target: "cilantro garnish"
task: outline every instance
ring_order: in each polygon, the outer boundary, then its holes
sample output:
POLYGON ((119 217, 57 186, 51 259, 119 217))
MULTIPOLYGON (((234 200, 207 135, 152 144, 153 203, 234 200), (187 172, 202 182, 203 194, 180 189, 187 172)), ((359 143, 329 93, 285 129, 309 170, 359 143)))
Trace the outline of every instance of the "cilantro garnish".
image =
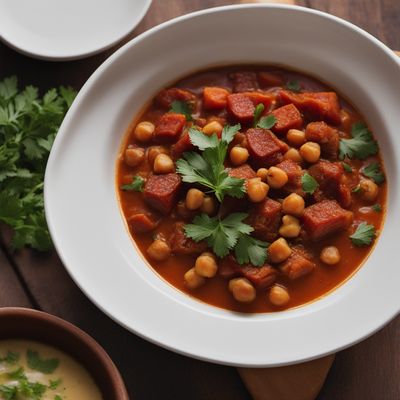
POLYGON ((373 211, 378 212, 382 212, 382 207, 381 205, 377 203, 377 204, 372 205, 371 208, 373 211))
POLYGON ((373 162, 361 170, 361 173, 365 176, 372 179, 375 183, 380 184, 381 184, 385 181, 385 177, 378 163, 377 162, 373 162))
POLYGON ((48 156, 57 132, 67 110, 71 104, 76 94, 74 90, 67 88, 51 89, 43 97, 39 97, 37 88, 30 86, 19 92, 15 75, 0 82, 0 220, 14 229, 14 234, 11 245, 16 249, 28 245, 39 250, 47 250, 53 247, 44 215, 43 194, 43 179, 48 156))
POLYGON ((52 373, 57 368, 59 364, 59 360, 57 359, 47 359, 41 358, 38 352, 28 349, 27 352, 27 361, 29 368, 39 371, 43 373, 48 374, 52 373))
POLYGON ((265 108, 263 103, 259 103, 255 108, 253 118, 253 127, 257 127, 257 125, 264 110, 264 108, 265 108))
POLYGON ((265 129, 269 129, 273 127, 277 121, 275 116, 272 114, 270 114, 270 115, 262 117, 259 121, 257 125, 257 127, 265 129))
POLYGON ((171 107, 169 111, 174 113, 183 114, 186 118, 187 121, 191 121, 193 120, 192 115, 192 108, 189 103, 182 101, 176 100, 172 102, 171 107))
POLYGON ((58 388, 62 382, 61 378, 56 380, 50 380, 49 383, 49 389, 54 390, 58 388))
POLYGON ((301 86, 299 81, 297 80, 289 80, 286 84, 286 88, 292 91, 293 91, 297 92, 301 90, 301 86))
POLYGON ((241 265, 250 262, 256 266, 261 266, 265 263, 267 256, 266 250, 268 243, 257 240, 251 237, 250 234, 254 229, 242 221, 249 215, 245 213, 233 213, 223 219, 216 217, 210 217, 206 214, 202 214, 195 217, 191 224, 185 225, 185 235, 197 242, 205 240, 218 257, 224 257, 229 254, 230 250, 234 249, 236 258, 241 265))
POLYGON ((222 133, 221 140, 218 139, 217 135, 207 136, 203 133, 193 128, 189 130, 189 136, 192 143, 202 151, 201 155, 195 152, 185 152, 182 158, 176 161, 177 171, 181 176, 184 182, 191 183, 197 183, 210 189, 210 191, 215 193, 217 199, 222 202, 225 195, 237 198, 243 197, 245 193, 244 179, 240 179, 230 176, 226 170, 224 165, 224 161, 226 157, 228 146, 240 128, 240 124, 233 126, 224 126, 222 133))
POLYGON ((339 148, 339 158, 343 160, 346 156, 351 159, 355 158, 363 160, 370 156, 377 154, 378 150, 378 146, 371 133, 363 122, 358 122, 353 124, 351 133, 352 139, 340 139, 339 148))
POLYGON ((17 353, 10 351, 8 351, 6 355, 4 357, 0 357, 0 362, 4 362, 8 364, 15 364, 19 359, 20 355, 17 353))
POLYGON ((342 165, 345 171, 349 173, 352 173, 353 171, 352 167, 348 164, 344 162, 342 162, 342 165))
POLYGON ((302 176, 301 180, 302 186, 303 191, 308 194, 312 194, 315 192, 319 185, 315 178, 310 175, 311 174, 306 173, 302 176))
POLYGON ((367 224, 366 222, 362 222, 357 228, 355 232, 350 236, 350 238, 353 244, 358 247, 370 245, 375 237, 375 227, 372 225, 367 224))
POLYGON ((143 192, 144 180, 143 178, 137 175, 138 176, 135 176, 130 184, 127 184, 121 185, 121 189, 125 191, 130 191, 143 192))

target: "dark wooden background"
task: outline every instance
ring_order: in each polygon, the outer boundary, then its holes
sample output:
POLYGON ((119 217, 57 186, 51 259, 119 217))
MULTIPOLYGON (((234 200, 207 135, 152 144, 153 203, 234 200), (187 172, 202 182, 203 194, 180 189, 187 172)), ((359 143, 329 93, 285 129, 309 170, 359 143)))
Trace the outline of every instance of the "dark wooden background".
MULTIPOLYGON (((77 325, 97 339, 109 353, 121 371, 131 397, 137 399, 199 399, 240 400, 251 398, 235 369, 193 360, 157 347, 129 333, 114 323, 99 311, 80 291, 67 274, 55 253, 42 255, 29 250, 12 253, 7 248, 7 231, 5 231, 0 246, 0 306, 21 306, 39 309, 61 317, 77 325)), ((318 400, 359 400, 400 400, 400 344, 399 340, 400 316, 378 333, 361 343, 338 354, 318 400)), ((78 90, 91 74, 116 48, 83 60, 57 63, 39 61, 22 56, 0 43, 0 78, 16 73, 22 84, 33 84, 43 90, 61 84, 74 86, 78 90)), ((393 49, 400 49, 400 0, 300 0, 297 4, 329 12, 357 24, 377 37, 393 49)), ((148 14, 131 36, 132 37, 159 23, 185 13, 213 6, 247 2, 216 0, 154 0, 148 14)))

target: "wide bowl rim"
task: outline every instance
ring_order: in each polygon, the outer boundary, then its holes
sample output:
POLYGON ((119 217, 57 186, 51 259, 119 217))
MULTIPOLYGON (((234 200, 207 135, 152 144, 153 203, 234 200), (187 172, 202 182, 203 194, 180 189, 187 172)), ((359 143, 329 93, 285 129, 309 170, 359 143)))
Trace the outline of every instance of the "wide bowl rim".
MULTIPOLYGON (((117 367, 103 347, 90 335, 75 325, 61 318, 43 311, 22 307, 4 307, 0 309, 0 323, 5 318, 12 318, 25 319, 30 322, 34 321, 38 323, 45 323, 61 330, 74 337, 79 342, 81 346, 87 348, 97 359, 101 368, 106 374, 112 387, 116 399, 121 400, 129 400, 125 384, 117 367)), ((17 335, 16 338, 30 340, 29 329, 17 335)), ((38 341, 46 345, 46 341, 35 339, 32 340, 38 341)), ((59 349, 69 355, 67 350, 59 349)), ((57 348, 57 344, 48 344, 57 348)), ((92 371, 86 365, 85 367, 91 373, 92 371)))
MULTIPOLYGON (((211 356, 190 350, 174 347, 136 329, 114 315, 103 302, 90 294, 81 284, 74 272, 67 262, 68 256, 63 252, 61 243, 58 239, 57 229, 53 223, 48 200, 50 195, 48 190, 50 178, 49 166, 54 160, 55 152, 51 152, 45 179, 45 205, 50 231, 54 239, 56 248, 70 275, 85 294, 104 312, 112 319, 132 332, 156 344, 178 353, 199 359, 227 365, 254 367, 258 367, 288 365, 321 357, 350 346, 364 339, 380 329, 400 312, 398 307, 389 314, 384 321, 380 321, 363 334, 344 343, 339 346, 311 355, 294 358, 290 356, 286 357, 284 361, 263 363, 263 362, 252 363, 233 357, 223 357, 219 354, 211 356)), ((314 14, 322 18, 330 20, 355 32, 367 39, 380 49, 393 61, 400 67, 399 61, 389 48, 365 31, 351 23, 326 13, 297 6, 273 4, 245 4, 241 5, 234 5, 212 8, 195 12, 170 20, 147 31, 126 44, 104 62, 93 74, 84 85, 67 115, 60 130, 60 133, 78 107, 85 94, 107 68, 123 54, 148 37, 170 26, 192 18, 208 14, 240 9, 266 8, 271 9, 284 9, 304 13, 314 14)), ((57 136, 55 146, 61 139, 57 136)))

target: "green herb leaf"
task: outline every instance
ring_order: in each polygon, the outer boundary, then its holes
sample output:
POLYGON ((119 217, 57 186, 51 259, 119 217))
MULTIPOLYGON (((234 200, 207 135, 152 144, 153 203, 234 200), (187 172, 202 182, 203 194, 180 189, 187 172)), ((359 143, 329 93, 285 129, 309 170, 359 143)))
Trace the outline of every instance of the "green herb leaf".
POLYGON ((360 193, 362 190, 361 185, 359 185, 355 186, 352 190, 352 193, 360 193))
POLYGON ((8 364, 14 364, 19 360, 20 356, 18 353, 10 351, 8 351, 5 357, 0 357, 0 362, 4 362, 8 364))
POLYGON ((265 129, 270 129, 274 126, 277 121, 275 116, 272 114, 269 115, 264 117, 263 117, 260 119, 257 125, 257 127, 265 129))
POLYGON ((269 243, 258 240, 248 235, 244 235, 240 235, 237 243, 235 247, 235 258, 239 264, 246 264, 250 263, 255 266, 261 266, 265 264, 267 257, 267 250, 269 243))
POLYGON ((355 232, 350 236, 350 238, 353 244, 358 247, 367 246, 371 244, 374 239, 376 234, 375 231, 375 227, 372 225, 367 224, 366 222, 362 222, 357 228, 355 232))
POLYGON ((225 125, 223 128, 222 134, 221 137, 221 141, 227 144, 229 144, 234 138, 234 137, 239 130, 241 129, 241 125, 239 124, 235 124, 237 125, 225 125))
POLYGON ((385 177, 382 171, 378 162, 373 162, 361 170, 361 173, 365 176, 372 179, 375 183, 380 184, 381 184, 385 181, 385 177))
POLYGON ((202 132, 194 128, 190 128, 189 131, 189 137, 192 144, 197 147, 201 150, 203 151, 208 148, 214 148, 218 146, 219 141, 216 133, 214 133, 210 136, 206 135, 202 132))
POLYGON ((169 111, 174 113, 183 114, 186 118, 187 121, 191 121, 193 120, 192 115, 192 108, 189 103, 182 101, 176 100, 172 102, 171 107, 169 111))
POLYGON ((301 177, 302 187, 303 191, 308 194, 312 194, 317 190, 318 186, 319 186, 317 181, 312 176, 307 173, 306 173, 301 177))
POLYGON ((125 191, 130 191, 143 192, 143 189, 145 181, 141 176, 137 175, 133 178, 133 179, 132 183, 128 184, 121 185, 121 189, 125 191))
POLYGON ((292 91, 293 91, 297 92, 301 90, 301 86, 299 81, 297 80, 291 80, 286 83, 286 88, 292 91))
POLYGON ((62 397, 59 395, 55 395, 54 400, 62 400, 62 397))
POLYGON ((27 361, 29 368, 39 371, 46 374, 50 374, 50 373, 54 372, 59 365, 59 360, 57 359, 44 359, 40 357, 38 352, 28 349, 27 352, 27 361))
POLYGON ((379 204, 375 204, 371 206, 371 209, 374 211, 380 213, 378 212, 382 212, 382 206, 379 204))
POLYGON ((58 388, 62 382, 61 378, 56 380, 50 380, 49 383, 49 388, 52 390, 54 390, 58 388))
POLYGON ((353 124, 351 133, 352 139, 340 139, 339 148, 339 158, 343 160, 346 156, 351 159, 355 158, 363 160, 370 156, 377 154, 379 149, 377 143, 373 138, 372 133, 370 132, 365 124, 361 122, 356 122, 358 123, 353 124))
POLYGON ((255 108, 253 118, 253 127, 256 127, 263 112, 265 107, 263 103, 259 103, 255 108))
POLYGON ((353 171, 352 167, 348 164, 344 162, 342 162, 342 165, 345 171, 349 173, 352 173, 353 171))

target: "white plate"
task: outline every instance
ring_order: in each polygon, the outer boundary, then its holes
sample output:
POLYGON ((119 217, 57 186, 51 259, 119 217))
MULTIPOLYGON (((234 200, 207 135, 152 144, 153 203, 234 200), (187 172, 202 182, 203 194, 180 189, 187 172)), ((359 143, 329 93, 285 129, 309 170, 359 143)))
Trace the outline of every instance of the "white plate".
POLYGON ((110 47, 117 43, 134 29, 144 16, 151 4, 151 0, 69 0, 65 1, 55 0, 0 0, 0 39, 18 51, 30 56, 50 60, 69 60, 85 57, 97 53, 110 47))
POLYGON ((400 230, 399 183, 400 141, 399 137, 400 115, 398 109, 400 102, 399 62, 389 49, 370 35, 349 23, 327 14, 298 7, 275 5, 245 5, 212 9, 184 16, 156 27, 130 42, 114 54, 95 72, 82 89, 63 123, 51 153, 46 173, 45 186, 46 213, 51 233, 60 256, 72 277, 93 302, 112 318, 131 331, 153 342, 183 354, 210 361, 226 364, 257 367, 283 365, 316 358, 348 346, 375 332, 400 311, 400 269, 396 259, 400 230), (116 159, 125 130, 134 116, 155 93, 169 83, 197 69, 217 64, 233 64, 245 62, 281 63, 306 71, 330 83, 357 105, 367 119, 377 136, 384 155, 389 186, 389 209, 384 230, 373 252, 363 267, 346 283, 326 297, 300 308, 277 313, 250 315, 234 313, 204 304, 178 291, 164 281, 145 263, 133 244, 127 231, 118 205, 115 187, 116 159))

